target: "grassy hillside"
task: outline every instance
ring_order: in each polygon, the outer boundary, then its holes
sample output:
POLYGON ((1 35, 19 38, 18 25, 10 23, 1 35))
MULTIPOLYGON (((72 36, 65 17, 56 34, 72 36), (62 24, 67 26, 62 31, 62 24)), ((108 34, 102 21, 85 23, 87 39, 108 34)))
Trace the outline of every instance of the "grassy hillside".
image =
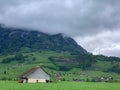
POLYGON ((120 58, 114 57, 108 57, 100 55, 95 56, 89 53, 75 42, 75 40, 62 34, 50 35, 45 33, 34 31, 27 31, 23 29, 8 28, 2 27, 0 24, 0 80, 18 80, 20 75, 24 72, 33 67, 40 66, 42 66, 51 76, 51 80, 56 81, 60 80, 65 81, 120 81, 120 58))
MULTIPOLYGON (((112 76, 112 81, 120 81, 120 75, 119 73, 115 73, 111 71, 106 71, 108 70, 112 67, 114 66, 112 65, 119 64, 120 66, 120 62, 116 61, 115 62, 107 61, 96 60, 91 66, 83 70, 83 69, 78 66, 80 65, 75 62, 77 61, 74 61, 74 57, 77 55, 69 52, 64 52, 46 51, 41 51, 39 52, 24 53, 22 57, 26 58, 22 60, 25 60, 23 61, 17 60, 13 58, 16 55, 1 55, 0 58, 0 79, 3 80, 17 80, 20 75, 27 70, 33 67, 40 66, 44 67, 45 70, 49 73, 50 73, 52 78, 51 79, 55 81, 55 80, 76 81, 101 81, 101 77, 103 77, 106 82, 108 80, 106 79, 111 79, 112 76), (3 63, 3 60, 6 60, 6 58, 12 58, 13 60, 8 63, 3 63), (50 57, 57 57, 54 62, 50 60, 50 57), (59 60, 58 61, 58 56, 61 59, 59 60), (63 69, 67 67, 69 69, 63 69), (69 57, 70 59, 70 60, 68 59, 69 57)), ((18 58, 17 56, 16 58, 18 58)))

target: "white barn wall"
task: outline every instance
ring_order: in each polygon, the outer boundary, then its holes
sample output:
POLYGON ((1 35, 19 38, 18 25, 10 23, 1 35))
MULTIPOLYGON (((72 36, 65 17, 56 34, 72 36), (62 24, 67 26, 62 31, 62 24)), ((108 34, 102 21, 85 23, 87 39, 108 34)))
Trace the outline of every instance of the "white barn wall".
POLYGON ((47 73, 41 68, 33 68, 29 70, 29 71, 22 75, 21 74, 21 78, 20 76, 21 80, 23 80, 23 83, 33 83, 42 82, 46 82, 50 81, 50 75, 47 73))
POLYGON ((48 80, 50 81, 50 76, 44 71, 40 68, 38 68, 38 69, 27 77, 28 79, 28 81, 26 82, 31 83, 43 82, 47 82, 45 81, 48 80))
POLYGON ((42 82, 46 82, 46 80, 44 79, 28 79, 28 83, 33 83, 42 82))

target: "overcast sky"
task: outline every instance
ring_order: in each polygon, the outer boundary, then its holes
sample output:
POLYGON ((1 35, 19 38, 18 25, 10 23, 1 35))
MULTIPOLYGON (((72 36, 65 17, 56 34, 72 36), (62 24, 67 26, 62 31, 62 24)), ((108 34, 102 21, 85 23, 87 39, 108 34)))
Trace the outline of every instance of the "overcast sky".
POLYGON ((0 23, 2 23, 6 25, 7 26, 21 28, 25 28, 34 29, 47 33, 54 34, 59 33, 63 33, 74 38, 80 45, 88 51, 89 51, 95 54, 102 54, 110 56, 120 56, 120 5, 120 0, 0 0, 0 23))

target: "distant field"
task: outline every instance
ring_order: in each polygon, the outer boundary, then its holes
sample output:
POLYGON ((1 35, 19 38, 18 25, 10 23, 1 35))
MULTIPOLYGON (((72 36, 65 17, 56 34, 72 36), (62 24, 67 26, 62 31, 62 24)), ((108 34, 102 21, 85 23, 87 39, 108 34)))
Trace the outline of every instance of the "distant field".
MULTIPOLYGON (((43 65, 46 71, 52 76, 51 79, 58 79, 54 77, 54 73, 58 75, 62 74, 61 75, 61 76, 64 80, 69 81, 77 80, 82 81, 86 81, 87 79, 92 80, 93 77, 99 77, 97 78, 104 77, 113 77, 114 80, 120 81, 120 74, 112 72, 103 72, 106 70, 112 67, 114 65, 110 63, 112 62, 106 61, 97 61, 94 66, 90 68, 87 70, 81 70, 81 68, 76 68, 78 67, 74 66, 75 67, 67 71, 63 71, 59 70, 59 65, 56 65, 48 59, 48 58, 52 56, 62 57, 66 58, 64 57, 73 57, 75 56, 70 54, 72 53, 68 52, 64 52, 48 51, 41 51, 39 52, 23 53, 24 55, 28 57, 25 61, 26 62, 20 63, 16 62, 18 61, 13 61, 9 63, 4 63, 6 64, 2 63, 2 61, 3 59, 8 57, 12 57, 15 55, 11 55, 3 56, 5 55, 0 55, 0 80, 18 80, 18 77, 24 72, 30 69, 30 68, 43 65), (32 59, 35 58, 35 60, 32 59)), ((61 63, 61 65, 65 66, 68 64, 61 63)), ((120 65, 120 62, 116 62, 117 64, 119 63, 120 65)), ((71 67, 70 65, 69 67, 71 67)))
POLYGON ((51 83, 42 83, 26 84, 21 84, 16 82, 8 81, 0 81, 0 90, 120 90, 120 83, 99 83, 83 82, 67 82, 51 83))

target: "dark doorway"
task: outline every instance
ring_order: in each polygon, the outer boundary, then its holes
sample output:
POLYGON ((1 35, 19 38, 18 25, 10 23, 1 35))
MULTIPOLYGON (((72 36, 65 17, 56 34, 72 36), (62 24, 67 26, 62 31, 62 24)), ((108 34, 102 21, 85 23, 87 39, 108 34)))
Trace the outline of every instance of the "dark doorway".
POLYGON ((38 83, 38 80, 36 80, 36 83, 38 83))
POLYGON ((50 82, 48 81, 50 80, 46 80, 46 83, 50 82))

